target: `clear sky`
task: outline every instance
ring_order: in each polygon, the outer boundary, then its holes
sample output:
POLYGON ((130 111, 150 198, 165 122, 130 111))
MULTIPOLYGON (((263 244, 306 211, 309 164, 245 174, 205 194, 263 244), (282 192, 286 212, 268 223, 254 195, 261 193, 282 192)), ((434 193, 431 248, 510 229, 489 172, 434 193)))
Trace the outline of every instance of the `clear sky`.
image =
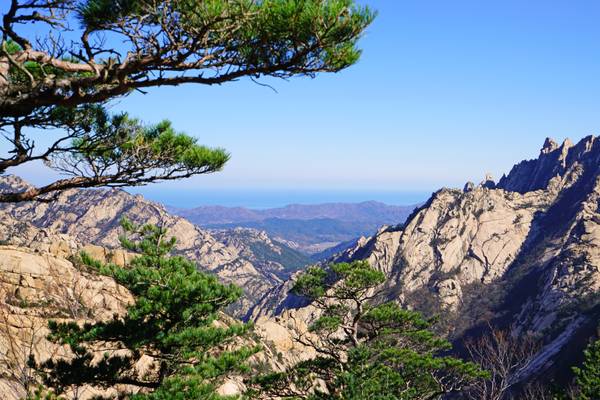
MULTIPOLYGON (((561 141, 567 136, 574 140, 600 131, 600 2, 571 0, 436 1, 420 0, 362 0, 380 13, 359 44, 364 50, 360 63, 338 74, 320 75, 316 79, 268 80, 278 93, 245 80, 216 87, 189 86, 152 89, 148 95, 135 94, 114 104, 114 110, 125 110, 149 123, 168 117, 177 128, 199 137, 200 143, 227 148, 233 158, 222 173, 154 187, 149 193, 181 193, 193 190, 228 191, 245 189, 365 192, 388 191, 427 192, 442 186, 462 186, 467 179, 479 182, 487 171, 498 177, 521 159, 535 157, 547 135, 561 141)), ((39 171, 28 170, 21 173, 32 180, 39 171)))

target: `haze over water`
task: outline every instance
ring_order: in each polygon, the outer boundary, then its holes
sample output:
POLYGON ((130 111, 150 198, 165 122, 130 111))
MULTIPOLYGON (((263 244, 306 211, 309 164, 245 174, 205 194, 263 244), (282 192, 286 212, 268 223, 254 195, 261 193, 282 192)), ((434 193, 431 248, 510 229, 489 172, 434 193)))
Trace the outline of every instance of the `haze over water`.
POLYGON ((273 189, 185 189, 181 188, 173 191, 167 191, 161 188, 150 187, 134 188, 128 189, 129 192, 142 194, 145 198, 171 206, 183 208, 191 208, 201 206, 217 205, 229 207, 243 207, 255 209, 261 209, 281 207, 290 204, 314 204, 338 202, 353 203, 373 200, 391 205, 412 205, 425 202, 433 191, 422 191, 340 190, 283 189, 279 190, 273 189))

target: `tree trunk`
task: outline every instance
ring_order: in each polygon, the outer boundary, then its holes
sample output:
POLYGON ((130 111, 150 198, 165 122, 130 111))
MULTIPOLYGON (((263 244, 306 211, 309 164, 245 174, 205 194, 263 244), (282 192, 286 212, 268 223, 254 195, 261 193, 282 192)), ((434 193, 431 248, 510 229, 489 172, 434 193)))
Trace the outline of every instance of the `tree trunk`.
POLYGON ((7 86, 8 84, 8 76, 10 64, 8 59, 5 57, 0 57, 0 87, 7 86))

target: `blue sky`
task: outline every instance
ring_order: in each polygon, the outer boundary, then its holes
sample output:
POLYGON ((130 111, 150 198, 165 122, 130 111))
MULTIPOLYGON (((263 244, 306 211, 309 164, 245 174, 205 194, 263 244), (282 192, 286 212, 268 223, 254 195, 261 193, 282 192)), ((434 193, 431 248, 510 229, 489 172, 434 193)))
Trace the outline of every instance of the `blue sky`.
MULTIPOLYGON (((222 173, 156 186, 147 193, 187 191, 284 190, 366 192, 396 191, 427 192, 442 186, 461 186, 467 180, 479 181, 487 171, 498 177, 520 159, 536 157, 545 137, 577 139, 600 131, 600 3, 592 1, 428 1, 362 0, 380 13, 360 43, 364 51, 360 62, 346 71, 313 79, 268 80, 278 93, 245 80, 217 87, 189 86, 153 89, 147 95, 135 94, 112 105, 115 110, 125 110, 149 123, 168 117, 180 129, 198 137, 202 144, 225 147, 233 158, 222 173)), ((40 180, 44 175, 31 169, 20 171, 27 179, 40 180)))

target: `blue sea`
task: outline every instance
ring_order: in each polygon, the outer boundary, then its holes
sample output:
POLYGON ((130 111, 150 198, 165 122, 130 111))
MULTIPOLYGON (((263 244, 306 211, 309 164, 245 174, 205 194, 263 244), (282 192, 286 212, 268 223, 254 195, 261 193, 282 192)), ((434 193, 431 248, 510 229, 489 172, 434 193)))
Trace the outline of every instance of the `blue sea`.
POLYGON ((281 207, 291 204, 316 204, 337 202, 352 203, 367 201, 377 201, 391 205, 412 205, 424 202, 430 197, 432 191, 392 191, 370 190, 297 190, 285 189, 281 190, 269 189, 210 189, 160 188, 149 186, 150 187, 132 188, 127 189, 128 192, 141 194, 146 198, 170 206, 182 208, 191 208, 201 206, 216 205, 230 207, 244 207, 254 209, 263 209, 281 207))

